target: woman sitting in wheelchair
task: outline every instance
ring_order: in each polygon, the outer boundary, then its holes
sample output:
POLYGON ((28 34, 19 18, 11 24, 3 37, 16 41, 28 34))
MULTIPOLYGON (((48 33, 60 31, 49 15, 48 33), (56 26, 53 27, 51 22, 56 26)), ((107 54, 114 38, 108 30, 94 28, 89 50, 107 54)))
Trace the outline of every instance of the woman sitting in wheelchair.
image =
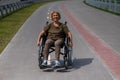
POLYGON ((53 13, 52 11, 50 15, 52 22, 44 27, 44 28, 40 33, 37 40, 37 45, 39 46, 40 45, 40 41, 43 34, 44 35, 46 33, 47 33, 47 37, 43 51, 43 57, 44 59, 41 65, 44 66, 48 65, 47 64, 48 57, 49 53, 49 49, 51 46, 52 45, 56 46, 55 47, 55 65, 53 66, 57 67, 61 66, 61 64, 59 60, 60 55, 60 51, 61 47, 64 43, 65 36, 66 34, 69 38, 70 40, 69 45, 71 48, 73 44, 72 43, 72 35, 70 31, 66 25, 58 21, 61 19, 61 16, 59 12, 53 11, 53 13))

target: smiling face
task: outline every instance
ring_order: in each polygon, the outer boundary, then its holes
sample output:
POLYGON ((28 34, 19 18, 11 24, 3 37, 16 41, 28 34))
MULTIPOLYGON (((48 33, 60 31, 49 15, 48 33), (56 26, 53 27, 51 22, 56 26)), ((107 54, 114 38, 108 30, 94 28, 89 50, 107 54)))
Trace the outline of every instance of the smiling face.
POLYGON ((55 21, 56 22, 60 20, 60 18, 61 18, 59 13, 57 12, 53 12, 52 11, 51 16, 52 21, 55 21))

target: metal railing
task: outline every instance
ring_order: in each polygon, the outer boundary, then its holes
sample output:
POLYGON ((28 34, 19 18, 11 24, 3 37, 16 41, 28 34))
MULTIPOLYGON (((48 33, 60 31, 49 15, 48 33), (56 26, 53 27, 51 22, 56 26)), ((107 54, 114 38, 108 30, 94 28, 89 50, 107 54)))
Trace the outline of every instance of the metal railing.
POLYGON ((4 17, 14 12, 15 11, 19 10, 20 9, 29 5, 33 4, 33 2, 31 1, 21 1, 13 3, 2 5, 0 5, 0 18, 4 17))
POLYGON ((120 0, 85 0, 85 2, 96 7, 106 10, 116 13, 119 13, 120 15, 120 0))

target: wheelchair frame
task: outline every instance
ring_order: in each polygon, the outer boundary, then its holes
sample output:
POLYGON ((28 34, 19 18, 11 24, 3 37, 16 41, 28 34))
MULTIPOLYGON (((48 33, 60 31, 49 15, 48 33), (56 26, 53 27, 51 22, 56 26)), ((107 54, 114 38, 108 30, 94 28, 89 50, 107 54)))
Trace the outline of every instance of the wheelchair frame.
MULTIPOLYGON (((68 70, 69 66, 72 66, 72 48, 69 47, 69 42, 70 40, 68 36, 66 36, 65 39, 64 45, 60 48, 63 48, 63 52, 59 53, 62 55, 63 55, 63 68, 64 66, 66 70, 67 68, 68 70)), ((38 54, 38 58, 39 66, 40 69, 44 69, 43 68, 41 65, 43 61, 43 51, 46 40, 46 36, 44 36, 46 35, 42 36, 40 43, 38 54)), ((55 51, 54 47, 51 47, 49 50, 49 54, 55 51)), ((50 22, 46 22, 46 26, 48 23, 50 22)), ((63 23, 66 25, 67 23, 68 22, 63 23)))

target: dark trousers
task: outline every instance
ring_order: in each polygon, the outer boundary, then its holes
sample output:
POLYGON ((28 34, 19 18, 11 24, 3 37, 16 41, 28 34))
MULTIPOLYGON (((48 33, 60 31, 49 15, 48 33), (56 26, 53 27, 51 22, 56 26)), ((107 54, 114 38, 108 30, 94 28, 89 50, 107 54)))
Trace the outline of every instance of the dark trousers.
POLYGON ((60 55, 60 51, 62 44, 63 46, 64 40, 64 39, 53 40, 51 39, 47 39, 45 43, 45 46, 43 51, 43 55, 45 60, 48 60, 49 50, 52 45, 56 46, 55 47, 55 59, 58 60, 59 60, 60 55))

